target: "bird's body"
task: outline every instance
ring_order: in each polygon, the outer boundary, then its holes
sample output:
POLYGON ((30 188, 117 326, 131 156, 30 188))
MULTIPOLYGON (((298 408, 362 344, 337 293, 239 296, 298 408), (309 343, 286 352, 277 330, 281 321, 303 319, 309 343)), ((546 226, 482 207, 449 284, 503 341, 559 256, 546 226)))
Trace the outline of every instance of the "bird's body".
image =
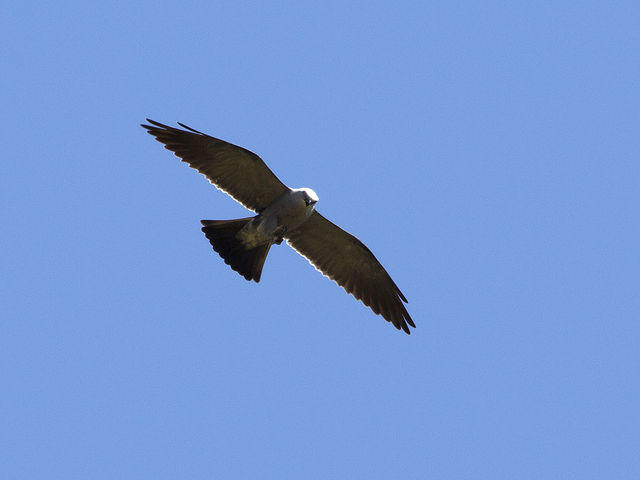
POLYGON ((209 136, 180 124, 185 130, 178 129, 147 119, 152 125, 141 125, 168 149, 207 177, 213 184, 256 213, 256 216, 233 220, 202 220, 202 229, 215 250, 231 268, 249 280, 260 281, 262 269, 271 246, 281 244, 284 239, 320 271, 398 328, 410 333, 408 326, 416 327, 402 302, 407 301, 386 271, 367 247, 356 238, 327 220, 315 210, 318 198, 314 191, 308 188, 292 189, 283 184, 257 155, 243 148, 209 136))
POLYGON ((255 246, 260 243, 264 243, 270 240, 282 241, 283 235, 286 231, 295 229, 312 215, 318 200, 316 194, 310 189, 303 188, 289 190, 279 197, 257 216, 238 234, 245 244, 255 246))

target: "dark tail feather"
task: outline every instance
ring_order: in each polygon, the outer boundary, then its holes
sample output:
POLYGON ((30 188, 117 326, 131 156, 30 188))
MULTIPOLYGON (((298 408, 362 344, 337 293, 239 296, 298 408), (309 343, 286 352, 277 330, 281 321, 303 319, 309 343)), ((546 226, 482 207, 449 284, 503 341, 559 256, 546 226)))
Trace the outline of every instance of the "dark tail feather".
POLYGON ((202 220, 203 227, 202 230, 210 242, 214 249, 232 269, 242 275, 245 279, 259 282, 263 266, 272 243, 269 243, 252 248, 246 248, 244 244, 240 240, 236 238, 237 233, 253 218, 250 217, 241 219, 216 221, 217 220, 202 220))

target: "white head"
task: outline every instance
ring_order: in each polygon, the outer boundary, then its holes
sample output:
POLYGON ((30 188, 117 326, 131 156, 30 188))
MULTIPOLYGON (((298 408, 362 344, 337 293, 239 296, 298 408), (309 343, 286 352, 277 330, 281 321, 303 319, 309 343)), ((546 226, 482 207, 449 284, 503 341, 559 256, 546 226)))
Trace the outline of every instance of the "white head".
POLYGON ((311 189, 309 188, 301 188, 297 189, 293 189, 296 195, 300 197, 305 203, 306 207, 310 207, 312 210, 315 208, 315 204, 319 201, 317 194, 311 189))

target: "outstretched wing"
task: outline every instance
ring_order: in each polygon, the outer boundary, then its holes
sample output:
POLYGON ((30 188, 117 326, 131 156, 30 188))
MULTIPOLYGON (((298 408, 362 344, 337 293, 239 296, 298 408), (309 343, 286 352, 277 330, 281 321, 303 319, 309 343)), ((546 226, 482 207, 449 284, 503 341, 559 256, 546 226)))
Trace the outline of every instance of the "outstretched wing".
POLYGON ((407 311, 403 302, 407 303, 406 299, 389 275, 372 253, 360 240, 337 226, 315 211, 310 218, 299 227, 287 233, 287 242, 297 251, 306 258, 321 272, 336 282, 357 299, 361 301, 396 327, 410 333, 408 326, 416 327, 407 311))
POLYGON ((151 125, 140 125, 145 129, 167 148, 192 167, 207 177, 211 183, 232 197, 247 208, 259 213, 282 194, 289 190, 266 165, 260 157, 248 150, 202 133, 179 123, 185 130, 172 127, 147 119, 151 125))

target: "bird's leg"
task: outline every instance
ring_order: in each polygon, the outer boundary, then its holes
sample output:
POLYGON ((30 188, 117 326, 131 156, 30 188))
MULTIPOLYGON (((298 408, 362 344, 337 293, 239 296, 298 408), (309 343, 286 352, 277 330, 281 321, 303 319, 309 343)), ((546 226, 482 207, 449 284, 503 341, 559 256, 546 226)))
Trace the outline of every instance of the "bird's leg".
POLYGON ((287 229, 286 225, 279 225, 274 232, 274 236, 275 238, 274 243, 278 245, 280 245, 282 242, 287 231, 287 229))

